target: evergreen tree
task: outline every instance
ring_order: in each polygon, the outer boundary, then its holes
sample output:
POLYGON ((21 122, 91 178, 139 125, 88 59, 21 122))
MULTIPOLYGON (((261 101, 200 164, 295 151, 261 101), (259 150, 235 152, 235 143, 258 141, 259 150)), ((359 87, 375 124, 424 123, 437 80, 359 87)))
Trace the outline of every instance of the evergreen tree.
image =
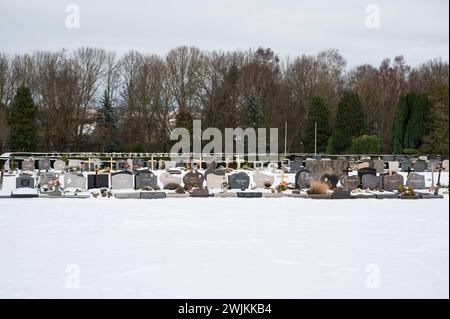
POLYGON ((431 103, 430 112, 427 123, 428 134, 423 139, 423 143, 420 150, 425 153, 431 153, 445 155, 449 155, 449 89, 448 84, 443 84, 439 85, 435 84, 431 91, 429 98, 431 103))
POLYGON ((328 109, 323 99, 319 97, 314 97, 309 111, 307 129, 305 135, 304 144, 305 152, 309 153, 313 153, 315 149, 315 125, 317 122, 317 152, 320 153, 324 152, 326 148, 329 135, 328 109))
POLYGON ((417 95, 411 103, 410 115, 405 129, 404 144, 404 148, 417 149, 420 147, 423 138, 425 134, 426 126, 425 128, 427 115, 429 108, 429 101, 426 95, 417 95))
POLYGON ((366 155, 375 154, 379 154, 380 150, 381 150, 381 146, 379 138, 375 135, 364 135, 353 139, 351 144, 350 151, 353 154, 368 154, 366 155))
POLYGON ((262 108, 261 104, 259 100, 255 95, 251 95, 248 99, 246 104, 245 105, 244 110, 243 119, 245 126, 252 128, 256 130, 262 126, 263 120, 262 108))
POLYGON ((103 139, 104 147, 104 152, 118 152, 120 143, 119 140, 119 131, 117 123, 117 114, 116 110, 112 105, 110 98, 107 92, 105 90, 103 97, 101 101, 102 109, 103 124, 104 130, 104 141, 103 139))
POLYGON ((344 93, 338 105, 335 127, 335 131, 329 141, 327 150, 337 154, 348 150, 351 144, 352 139, 360 136, 367 132, 367 125, 365 121, 361 102, 357 94, 349 91, 344 93))
POLYGON ((393 149, 393 153, 398 154, 402 154, 404 149, 416 149, 420 147, 423 138, 426 133, 427 114, 429 109, 429 99, 424 95, 420 95, 410 91, 408 94, 400 97, 391 132, 391 138, 393 149))
POLYGON ((393 125, 391 131, 392 150, 394 154, 401 154, 404 148, 404 140, 406 128, 409 119, 410 111, 411 104, 409 100, 413 98, 413 93, 409 93, 409 94, 401 96, 399 100, 398 106, 394 118, 393 125))
POLYGON ((32 98, 30 89, 24 86, 20 86, 17 90, 16 94, 10 107, 9 122, 9 146, 11 150, 32 152, 36 150, 37 142, 37 127, 36 122, 37 108, 34 103, 32 98))

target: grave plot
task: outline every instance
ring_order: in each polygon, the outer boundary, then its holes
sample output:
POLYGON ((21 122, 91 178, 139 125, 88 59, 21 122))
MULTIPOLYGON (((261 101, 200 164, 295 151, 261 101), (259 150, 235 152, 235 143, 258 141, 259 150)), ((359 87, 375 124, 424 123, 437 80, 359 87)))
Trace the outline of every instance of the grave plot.
POLYGON ((249 188, 250 184, 250 178, 248 174, 244 172, 240 172, 232 174, 228 177, 229 190, 230 189, 245 190, 249 188))
POLYGON ((88 177, 88 189, 94 189, 105 188, 109 188, 109 174, 89 174, 88 177))
POLYGON ((128 171, 121 171, 123 172, 113 173, 111 175, 111 189, 114 190, 129 190, 134 188, 133 176, 132 172, 128 171))
POLYGON ((16 178, 16 187, 11 193, 11 197, 14 198, 31 198, 38 197, 38 192, 36 188, 35 187, 35 180, 32 176, 24 175, 16 178))
POLYGON ((158 183, 158 177, 151 171, 147 169, 145 170, 141 170, 136 172, 135 179, 135 189, 141 189, 141 190, 146 188, 157 189, 159 188, 158 183))

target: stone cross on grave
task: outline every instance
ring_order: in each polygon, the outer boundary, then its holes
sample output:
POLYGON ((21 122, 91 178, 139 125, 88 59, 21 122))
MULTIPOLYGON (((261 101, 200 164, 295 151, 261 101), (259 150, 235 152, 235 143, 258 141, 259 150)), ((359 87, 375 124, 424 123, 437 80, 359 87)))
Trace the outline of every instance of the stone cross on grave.
POLYGON ((150 165, 151 170, 154 170, 155 169, 154 166, 155 163, 159 163, 158 162, 156 159, 155 161, 153 156, 152 155, 150 160, 148 160, 148 162, 150 165))
POLYGON ((244 160, 241 160, 239 155, 237 155, 236 158, 235 162, 237 163, 237 169, 241 169, 241 164, 245 162, 244 160))

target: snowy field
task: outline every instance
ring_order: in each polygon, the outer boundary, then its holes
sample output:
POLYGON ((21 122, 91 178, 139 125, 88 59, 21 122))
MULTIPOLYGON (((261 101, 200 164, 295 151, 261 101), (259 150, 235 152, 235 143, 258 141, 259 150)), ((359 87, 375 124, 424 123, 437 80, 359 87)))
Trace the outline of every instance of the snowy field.
POLYGON ((350 298, 449 298, 449 206, 447 195, 444 200, 421 200, 417 201, 381 200, 320 201, 290 198, 276 199, 169 199, 148 201, 142 200, 95 199, 0 199, 0 298, 350 298))

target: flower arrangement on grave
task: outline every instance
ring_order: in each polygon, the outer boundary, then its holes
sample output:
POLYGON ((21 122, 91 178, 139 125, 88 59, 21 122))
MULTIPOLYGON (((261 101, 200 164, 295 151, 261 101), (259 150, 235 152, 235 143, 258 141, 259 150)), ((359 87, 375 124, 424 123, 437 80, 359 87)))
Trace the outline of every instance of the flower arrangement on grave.
POLYGON ((405 193, 406 190, 403 184, 401 184, 398 189, 398 193, 401 194, 405 193))
POLYGON ((249 170, 249 166, 246 164, 245 163, 242 167, 243 170, 249 170))
POLYGON ((106 188, 102 188, 101 190, 100 188, 100 193, 102 197, 106 197, 109 198, 113 195, 111 191, 110 191, 106 188))
POLYGON ((276 188, 277 192, 281 193, 282 192, 286 191, 288 186, 288 183, 284 181, 283 181, 279 183, 276 188))
POLYGON ((320 195, 324 195, 328 193, 329 188, 328 184, 316 180, 310 182, 310 187, 307 191, 308 194, 320 195))

